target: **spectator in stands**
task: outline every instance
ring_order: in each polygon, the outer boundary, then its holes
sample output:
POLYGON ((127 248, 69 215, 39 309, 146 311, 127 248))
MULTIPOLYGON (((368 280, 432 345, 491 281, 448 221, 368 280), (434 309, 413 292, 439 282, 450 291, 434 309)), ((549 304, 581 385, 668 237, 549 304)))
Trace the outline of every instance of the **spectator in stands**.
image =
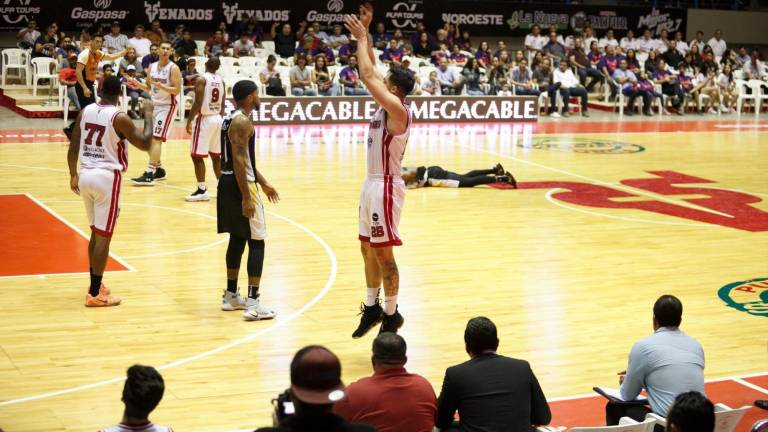
POLYGON ((513 92, 510 89, 510 85, 505 83, 501 88, 496 94, 497 96, 504 97, 509 97, 513 96, 513 92))
POLYGON ((144 91, 136 83, 142 84, 143 80, 137 75, 137 68, 133 65, 128 65, 125 71, 125 75, 121 79, 122 83, 126 86, 126 93, 130 100, 130 108, 128 115, 134 119, 139 119, 138 106, 139 98, 149 99, 150 95, 144 91))
POLYGON ((261 83, 265 88, 266 94, 272 96, 284 96, 286 95, 279 71, 275 68, 277 60, 274 55, 270 54, 267 59, 267 66, 261 71, 259 75, 261 83))
POLYGON ((198 50, 196 42, 192 39, 191 34, 189 30, 185 29, 182 34, 182 38, 176 42, 173 46, 174 49, 186 58, 194 56, 199 56, 200 54, 198 50))
POLYGON ((327 40, 321 38, 319 47, 313 49, 311 53, 313 57, 319 56, 321 55, 325 56, 326 63, 331 65, 335 63, 335 55, 333 49, 329 45, 327 40))
POLYGON ((56 49, 55 28, 48 26, 44 34, 38 37, 34 44, 34 48, 32 52, 32 58, 45 57, 50 58, 54 58, 56 53, 56 49))
POLYGON ((385 24, 382 22, 378 22, 375 27, 375 31, 372 35, 372 42, 375 48, 382 50, 386 48, 388 44, 391 37, 386 31, 385 24))
POLYGON ((78 111, 80 110, 80 106, 75 87, 77 84, 76 72, 75 70, 77 62, 77 55, 71 52, 66 59, 66 64, 59 71, 59 82, 67 87, 67 96, 70 100, 73 106, 75 106, 78 111))
POLYGON ((65 36, 64 41, 70 41, 62 48, 57 48, 57 56, 59 60, 58 66, 60 70, 61 68, 69 67, 70 59, 73 55, 76 58, 79 53, 79 51, 76 46, 71 43, 71 39, 65 36))
POLYGON ((251 15, 245 22, 240 34, 246 34, 256 48, 262 48, 263 32, 262 27, 257 23, 255 15, 251 15))
POLYGON ((685 56, 689 50, 688 44, 684 41, 682 32, 678 31, 674 35, 675 49, 683 56, 685 56))
MULTIPOLYGON (((582 85, 586 83, 587 77, 590 77, 590 82, 585 87, 588 93, 592 92, 596 84, 603 81, 603 76, 598 69, 594 67, 592 62, 583 49, 583 41, 581 37, 576 37, 574 40, 574 49, 569 52, 569 61, 572 66, 576 67, 579 78, 582 85)), ((599 56, 599 51, 595 53, 599 56)))
POLYGON ((416 57, 427 59, 431 58, 432 53, 435 49, 430 40, 429 36, 426 32, 422 32, 419 37, 418 42, 413 47, 413 53, 416 57))
MULTIPOLYGON (((540 92, 547 92, 550 101, 556 97, 557 88, 552 85, 552 77, 551 64, 548 59, 544 59, 537 64, 533 69, 533 79, 537 86, 540 92)), ((551 110, 547 109, 545 114, 550 114, 551 110)))
MULTIPOLYGON (((710 114, 718 114, 720 107, 720 95, 716 80, 717 75, 715 71, 695 67, 692 79, 693 88, 689 91, 695 101, 698 101, 699 95, 703 95, 707 96, 708 107, 707 112, 710 114)), ((703 111, 705 107, 699 108, 703 111)), ((681 65, 681 69, 685 68, 681 65)))
POLYGON ((441 82, 441 93, 444 95, 453 95, 461 93, 462 84, 460 76, 457 75, 453 69, 448 67, 448 63, 447 59, 443 59, 440 63, 437 69, 438 80, 441 82))
POLYGON ((491 64, 486 69, 487 82, 490 86, 490 94, 496 94, 497 91, 501 89, 502 85, 507 84, 507 71, 496 56, 491 59, 491 64))
POLYGON ((103 88, 104 80, 108 77, 113 76, 114 74, 113 68, 111 64, 103 64, 102 71, 98 79, 98 83, 96 87, 97 89, 97 94, 100 98, 103 97, 103 88))
POLYGON ((247 56, 251 56, 255 55, 255 46, 246 33, 242 33, 237 41, 233 45, 233 57, 237 58, 247 56))
POLYGON ((375 427, 378 432, 432 432, 437 408, 436 396, 430 383, 423 376, 406 372, 405 365, 407 361, 405 340, 399 335, 389 332, 385 332, 378 335, 373 341, 371 362, 375 373, 371 376, 361 379, 349 385, 346 390, 346 398, 338 402, 334 407, 334 412, 348 421, 366 423, 375 427))
POLYGON ((344 94, 349 96, 362 95, 369 95, 368 91, 364 87, 362 82, 359 77, 358 65, 357 60, 357 55, 354 54, 349 56, 348 65, 339 73, 339 79, 344 88, 344 94))
POLYGON ((515 52, 512 66, 516 66, 521 60, 526 59, 525 54, 522 50, 517 50, 515 52))
POLYGON ((706 44, 711 47, 714 53, 715 57, 721 57, 727 48, 726 41, 722 37, 722 31, 718 28, 714 33, 713 37, 706 44))
POLYGON ((725 64, 721 72, 718 76, 716 82, 723 99, 723 106, 726 112, 735 113, 734 105, 737 99, 736 85, 735 85, 733 73, 731 65, 725 64))
POLYGON ((170 42, 172 47, 175 49, 179 42, 183 39, 183 35, 185 30, 185 26, 182 24, 180 24, 175 27, 174 33, 170 36, 169 41, 170 42))
POLYGON ((337 49, 342 46, 349 43, 349 38, 346 34, 342 34, 343 28, 341 25, 337 24, 333 26, 333 32, 328 38, 329 46, 334 49, 337 49))
POLYGON ((121 75, 126 72, 129 66, 133 66, 136 74, 140 76, 143 75, 144 69, 142 65, 142 62, 138 59, 136 51, 134 47, 130 46, 126 49, 125 55, 120 59, 118 67, 118 71, 121 75))
POLYGON ((663 59, 659 59, 657 68, 653 73, 654 82, 661 85, 663 94, 673 97, 672 102, 673 106, 677 115, 683 115, 682 110, 678 110, 684 101, 685 93, 677 79, 677 77, 668 70, 666 63, 663 59))
POLYGON ((311 56, 314 44, 314 38, 308 35, 304 35, 306 36, 299 42, 301 42, 294 50, 294 65, 299 56, 311 56))
POLYGON ((627 98, 627 106, 623 113, 629 116, 636 114, 634 108, 636 99, 638 96, 642 97, 643 103, 643 112, 646 116, 650 116, 651 100, 651 95, 637 86, 638 79, 634 72, 628 68, 628 63, 626 59, 621 59, 619 66, 613 73, 612 77, 615 82, 620 86, 622 94, 627 98))
POLYGON ((121 51, 127 47, 129 41, 126 35, 121 33, 120 23, 119 21, 115 21, 111 23, 110 32, 104 36, 104 46, 108 53, 112 53, 121 51))
POLYGON ((274 427, 262 428, 255 432, 304 432, 327 431, 362 432, 375 432, 374 428, 365 424, 350 423, 343 418, 333 413, 334 404, 341 400, 345 397, 345 387, 341 380, 341 365, 337 356, 325 347, 313 345, 302 348, 295 355, 290 366, 290 374, 291 386, 289 391, 290 399, 293 403, 295 408, 295 415, 287 417, 274 427))
POLYGON ((628 65, 628 69, 632 71, 637 75, 640 69, 640 64, 637 58, 635 49, 631 49, 627 51, 625 58, 628 65))
POLYGON ((614 37, 614 33, 613 29, 608 29, 604 37, 599 40, 598 46, 601 50, 605 50, 608 45, 612 45, 615 48, 619 47, 619 41, 614 37))
POLYGON ((465 348, 471 359, 467 362, 447 368, 438 403, 438 410, 436 418, 436 427, 443 429, 454 425, 454 414, 458 410, 460 419, 458 426, 463 430, 489 430, 515 432, 530 431, 532 425, 545 425, 551 421, 551 413, 543 392, 528 362, 496 354, 499 342, 496 327, 488 318, 478 317, 469 320, 464 334, 465 348))
POLYGON ((204 50, 207 57, 224 55, 225 51, 229 48, 227 43, 224 39, 223 33, 221 30, 217 29, 211 37, 207 41, 204 50))
POLYGON ((531 33, 525 36, 524 45, 527 51, 530 52, 541 51, 544 45, 548 42, 548 38, 542 35, 541 34, 541 30, 539 24, 534 24, 531 29, 531 33))
POLYGON ((498 58, 500 62, 500 64, 504 67, 505 71, 508 71, 513 64, 512 58, 510 56, 508 51, 504 50, 505 51, 501 51, 499 56, 493 58, 498 58))
POLYGON ((307 58, 303 55, 297 57, 295 66, 290 71, 290 78, 292 94, 295 96, 317 96, 317 91, 312 86, 312 73, 311 69, 307 67, 307 58))
MULTIPOLYGON (((664 98, 663 94, 655 91, 654 87, 654 83, 650 80, 648 72, 644 71, 639 71, 637 75, 638 80, 637 83, 636 88, 645 92, 650 96, 650 102, 652 103, 654 98, 658 98, 660 101, 660 106, 664 113, 668 115, 670 114, 664 107, 664 98)), ((649 106, 649 113, 651 108, 649 106)))
POLYGON ((493 54, 493 57, 500 57, 501 53, 508 50, 507 49, 506 44, 504 40, 498 40, 496 49, 493 54))
POLYGON ((338 96, 340 92, 339 84, 335 82, 335 74, 328 69, 328 62, 325 56, 321 54, 315 57, 315 64, 312 70, 312 81, 317 87, 318 94, 325 96, 338 96))
POLYGON ((149 28, 146 33, 147 38, 153 43, 158 45, 162 42, 167 40, 165 31, 161 28, 161 24, 159 20, 155 19, 151 23, 149 28))
POLYGON ((700 53, 702 51, 707 44, 704 40, 704 35, 703 31, 700 30, 696 32, 696 39, 689 44, 692 49, 693 45, 696 45, 700 53))
POLYGON ((614 71, 618 68, 621 57, 615 54, 614 47, 609 45, 606 49, 606 53, 600 60, 598 64, 598 69, 602 72, 606 79, 606 82, 609 86, 611 91, 610 95, 611 101, 615 98, 619 87, 615 85, 612 78, 614 71))
POLYGON ((518 62, 516 67, 511 70, 510 78, 510 82, 514 87, 514 93, 517 95, 529 95, 538 96, 541 92, 535 88, 535 85, 531 71, 527 66, 527 59, 523 59, 518 62))
POLYGON ((542 52, 553 61, 554 66, 557 66, 561 60, 565 60, 566 56, 566 50, 564 46, 558 41, 558 34, 552 31, 549 35, 549 40, 542 48, 542 52))
POLYGON ((403 50, 398 47, 397 40, 391 39, 388 47, 384 51, 382 55, 382 61, 387 64, 393 64, 398 65, 401 63, 403 55, 403 50))
POLYGON ((667 30, 662 30, 658 39, 656 39, 657 47, 656 49, 658 50, 660 54, 662 54, 668 50, 669 44, 670 41, 667 30))
MULTIPOLYGON (((586 47, 591 47, 593 42, 598 43, 599 48, 599 40, 594 36, 592 27, 588 23, 584 28, 582 32, 583 44, 586 47)), ((550 26, 551 28, 554 26, 550 26)))
MULTIPOLYGON (((294 52, 297 39, 296 35, 292 32, 291 25, 287 23, 283 24, 279 34, 276 30, 279 24, 276 22, 272 24, 270 31, 270 35, 275 44, 275 51, 281 58, 288 58, 294 56, 294 52)), ((303 35, 303 28, 301 32, 303 35)), ((302 23, 306 26, 305 22, 302 23)))
MULTIPOLYGON (((567 60, 563 59, 559 64, 553 75, 553 86, 559 90, 563 103, 562 115, 565 117, 570 117, 569 108, 569 102, 571 96, 581 97, 581 115, 584 117, 589 117, 587 104, 588 100, 588 94, 586 90, 575 76, 567 60)), ((555 107, 555 98, 551 98, 551 103, 552 117, 559 117, 555 107)))
POLYGON ((197 60, 193 58, 188 60, 182 72, 183 90, 185 95, 194 92, 196 80, 200 75, 197 71, 196 67, 197 60))
POLYGON ((461 32, 461 36, 455 40, 455 44, 461 50, 466 52, 471 53, 472 49, 471 39, 470 32, 466 30, 461 32))
POLYGON ((749 61, 746 62, 743 67, 744 78, 748 80, 750 79, 765 80, 766 78, 766 72, 765 65, 760 59, 760 53, 757 49, 753 49, 750 54, 749 61))
POLYGON ((677 69, 679 65, 683 62, 684 58, 676 48, 676 43, 673 41, 669 41, 666 51, 662 53, 660 57, 671 67, 677 69))
POLYGON ((148 417, 157 406, 163 397, 165 387, 163 378, 153 367, 138 365, 129 367, 122 394, 122 401, 125 406, 123 417, 118 425, 104 429, 103 432, 115 432, 143 430, 157 432, 172 432, 171 428, 152 424, 148 417))
POLYGON ((703 56, 703 58, 700 64, 701 69, 711 70, 717 72, 719 69, 718 63, 716 61, 712 52, 709 52, 703 56))
POLYGON ((467 94, 471 96, 482 96, 487 93, 482 88, 480 82, 481 75, 478 63, 473 59, 469 59, 462 70, 462 80, 466 87, 467 94))
POLYGON ((143 69, 148 71, 149 66, 153 63, 157 62, 159 60, 158 45, 153 43, 150 47, 150 53, 142 58, 141 64, 143 69))
POLYGON ((735 62, 735 67, 739 68, 743 67, 746 63, 750 61, 750 56, 745 46, 743 45, 738 48, 738 52, 736 53, 735 62))
POLYGON ((430 96, 441 96, 441 86, 439 81, 437 77, 437 72, 432 70, 429 74, 428 79, 424 81, 421 85, 422 92, 430 96))
POLYGON ((651 30, 645 30, 641 39, 637 43, 637 50, 643 52, 649 52, 653 50, 658 50, 658 44, 657 40, 653 39, 651 35, 651 30))
POLYGON ((432 58, 432 62, 434 65, 438 65, 442 59, 447 59, 449 62, 449 64, 454 64, 451 58, 451 53, 447 46, 445 42, 440 42, 437 49, 433 53, 432 58))
POLYGON ((357 40, 351 40, 346 44, 341 46, 338 51, 338 60, 339 64, 344 65, 348 64, 349 56, 357 53, 357 40))
POLYGON ((589 51, 587 52, 587 56, 591 63, 592 67, 599 70, 599 66, 598 65, 603 57, 603 53, 599 50, 597 41, 592 41, 589 47, 589 51))
POLYGON ((491 54, 489 46, 487 41, 482 41, 479 46, 475 54, 475 57, 480 63, 483 67, 488 67, 491 62, 491 54))
POLYGON ((676 397, 667 417, 667 424, 666 431, 671 432, 713 432, 715 427, 715 412, 713 404, 702 393, 695 391, 691 391, 680 394, 676 397))
POLYGON ((28 21, 27 26, 21 29, 16 35, 18 47, 22 49, 33 49, 35 45, 36 40, 42 35, 37 29, 37 24, 36 20, 32 19, 28 21))
POLYGON ((692 44, 689 49, 689 54, 692 56, 693 62, 697 64, 700 63, 702 58, 701 55, 702 54, 697 44, 692 44))
MULTIPOLYGON (((468 59, 466 55, 460 49, 458 44, 454 44, 450 56, 450 62, 458 66, 462 66, 462 67, 466 64, 468 59)), ((474 58, 471 59, 474 60, 474 58)))
POLYGON ((140 25, 136 25, 134 29, 134 36, 128 40, 128 44, 135 48, 136 53, 138 57, 143 57, 149 54, 150 52, 151 41, 144 36, 144 26, 140 25))
POLYGON ((626 51, 629 49, 633 49, 637 50, 637 40, 632 30, 628 30, 625 37, 621 38, 619 46, 620 46, 622 50, 626 51))
MULTIPOLYGON (((644 388, 650 403, 651 411, 662 416, 667 416, 669 409, 677 395, 689 391, 704 392, 704 353, 700 343, 680 330, 683 307, 679 299, 671 295, 662 295, 655 303, 653 309, 653 322, 654 334, 634 344, 630 353, 626 374, 620 375, 620 392, 623 400, 634 400, 644 388)), ((616 425, 620 417, 627 416, 639 421, 643 421, 649 409, 643 405, 619 405, 609 402, 606 407, 606 419, 608 425, 616 425)))

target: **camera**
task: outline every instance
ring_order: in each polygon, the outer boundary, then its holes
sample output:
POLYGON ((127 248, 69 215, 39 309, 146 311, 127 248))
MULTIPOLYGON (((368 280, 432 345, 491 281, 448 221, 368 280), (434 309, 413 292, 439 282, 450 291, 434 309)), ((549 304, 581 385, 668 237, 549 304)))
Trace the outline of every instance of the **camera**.
POLYGON ((286 418, 295 414, 295 409, 294 404, 291 398, 290 390, 286 390, 271 401, 274 407, 273 418, 273 425, 278 426, 280 422, 286 418))

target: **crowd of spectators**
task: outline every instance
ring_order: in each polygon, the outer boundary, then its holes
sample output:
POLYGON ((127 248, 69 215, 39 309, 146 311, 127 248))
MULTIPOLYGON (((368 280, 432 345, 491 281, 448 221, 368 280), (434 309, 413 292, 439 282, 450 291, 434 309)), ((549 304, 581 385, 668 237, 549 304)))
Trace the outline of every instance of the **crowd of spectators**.
MULTIPOLYGON (((378 57, 377 66, 385 70, 388 64, 402 65, 412 70, 417 82, 412 94, 428 96, 447 95, 540 95, 548 114, 557 117, 570 115, 569 105, 572 97, 580 98, 581 114, 587 116, 587 102, 591 97, 611 104, 626 100, 625 115, 636 113, 636 101, 641 99, 643 112, 648 116, 655 101, 660 100, 660 110, 682 115, 690 110, 713 113, 734 111, 738 91, 736 79, 768 80, 768 73, 757 49, 729 47, 719 29, 708 41, 700 31, 692 41, 685 41, 681 31, 672 35, 662 30, 657 39, 647 29, 638 39, 632 30, 618 40, 611 28, 598 36, 589 25, 574 34, 563 34, 553 25, 545 31, 535 24, 520 47, 511 47, 502 39, 492 45, 486 40, 477 41, 469 32, 450 23, 431 33, 420 22, 412 34, 406 35, 399 29, 391 32, 379 21, 371 35, 378 57), (699 95, 705 95, 706 106, 699 107, 699 95)), ((115 53, 127 49, 124 57, 113 66, 113 73, 126 77, 129 72, 142 79, 149 64, 157 60, 157 48, 161 41, 170 41, 175 50, 174 60, 185 73, 185 85, 191 85, 201 67, 187 69, 187 62, 201 56, 234 57, 242 69, 257 70, 251 77, 268 87, 267 95, 328 96, 369 94, 359 78, 357 66, 357 44, 339 24, 325 29, 318 23, 301 22, 297 29, 286 23, 273 23, 266 32, 253 17, 231 26, 222 21, 204 43, 194 40, 189 28, 181 25, 167 33, 156 19, 147 28, 137 24, 130 38, 123 31, 119 22, 113 22, 104 36, 104 52, 115 53)), ((92 36, 84 30, 77 40, 61 33, 56 23, 51 23, 42 34, 33 19, 17 35, 19 46, 30 49, 33 57, 56 57, 61 70, 71 68, 82 45, 92 36)), ((70 85, 71 71, 62 71, 62 83, 70 85)), ((133 92, 132 106, 144 94, 133 92)), ((229 71, 236 79, 239 72, 229 71)))
MULTIPOLYGON (((446 369, 440 393, 436 395, 430 382, 422 376, 407 370, 408 351, 405 339, 396 333, 382 332, 373 340, 371 358, 372 374, 346 385, 341 380, 341 361, 330 349, 319 345, 311 345, 298 350, 290 364, 290 387, 274 399, 274 424, 255 432, 343 431, 348 432, 430 432, 436 429, 451 432, 495 431, 524 432, 551 423, 552 417, 548 401, 529 362, 498 354, 499 338, 495 324, 485 316, 469 319, 464 332, 464 349, 470 359, 446 369)), ((653 333, 633 345, 626 370, 620 373, 620 394, 624 400, 631 401, 644 389, 651 406, 608 402, 606 406, 606 425, 616 425, 623 416, 642 422, 651 413, 666 418, 666 429, 656 424, 656 431, 685 432, 713 432, 715 425, 715 409, 704 393, 704 351, 698 341, 680 330, 683 308, 679 298, 663 294, 653 305, 653 333)), ((122 423, 105 432, 132 430, 150 425, 149 415, 161 400, 164 389, 162 377, 152 367, 134 366, 129 369, 123 393, 125 408, 122 423)), ((152 425, 155 431, 171 430, 152 425)))

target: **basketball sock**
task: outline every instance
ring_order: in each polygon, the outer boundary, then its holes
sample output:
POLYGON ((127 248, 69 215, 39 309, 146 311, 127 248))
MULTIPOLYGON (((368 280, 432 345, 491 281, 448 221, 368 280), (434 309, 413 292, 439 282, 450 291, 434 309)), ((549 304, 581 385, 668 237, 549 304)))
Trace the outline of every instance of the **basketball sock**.
POLYGON ((90 278, 90 282, 89 293, 91 296, 96 297, 99 293, 100 288, 103 276, 104 275, 97 275, 91 274, 90 278))
POLYGON ((376 304, 376 300, 378 300, 380 290, 379 286, 375 288, 367 288, 367 293, 365 301, 364 300, 364 305, 370 307, 375 305, 376 304))
POLYGON ((385 296, 384 303, 384 311, 386 315, 394 315, 397 309, 397 295, 394 296, 385 296))
POLYGON ((207 190, 207 186, 205 182, 198 182, 198 189, 203 190, 201 191, 205 191, 207 190))
POLYGON ((232 280, 228 279, 227 280, 227 291, 234 294, 235 293, 237 292, 237 279, 232 280))
POLYGON ((152 165, 153 164, 148 164, 146 172, 154 174, 156 171, 156 166, 152 165))
POLYGON ((248 298, 254 299, 258 299, 259 295, 259 286, 257 285, 249 285, 248 288, 248 298))

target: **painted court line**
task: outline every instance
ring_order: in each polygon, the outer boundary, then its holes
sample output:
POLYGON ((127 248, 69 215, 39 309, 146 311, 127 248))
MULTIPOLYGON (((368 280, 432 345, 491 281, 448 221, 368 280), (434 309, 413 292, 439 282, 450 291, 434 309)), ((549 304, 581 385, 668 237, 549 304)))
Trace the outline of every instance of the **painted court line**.
MULTIPOLYGON (((312 299, 299 309, 284 319, 275 321, 273 325, 255 332, 213 349, 180 359, 157 367, 158 370, 165 370, 180 366, 197 360, 212 356, 221 352, 244 344, 284 326, 302 315, 320 301, 330 290, 335 281, 338 269, 337 259, 331 247, 319 236, 305 226, 286 217, 267 210, 267 214, 287 222, 310 236, 321 245, 328 256, 331 264, 331 272, 324 286, 312 299)), ((123 381, 126 377, 121 376, 60 390, 42 393, 0 402, 0 407, 13 405, 60 396, 107 385, 123 381)))
POLYGON ((757 385, 751 383, 741 378, 734 378, 733 381, 757 391, 766 394, 768 394, 768 389, 766 389, 757 385))

